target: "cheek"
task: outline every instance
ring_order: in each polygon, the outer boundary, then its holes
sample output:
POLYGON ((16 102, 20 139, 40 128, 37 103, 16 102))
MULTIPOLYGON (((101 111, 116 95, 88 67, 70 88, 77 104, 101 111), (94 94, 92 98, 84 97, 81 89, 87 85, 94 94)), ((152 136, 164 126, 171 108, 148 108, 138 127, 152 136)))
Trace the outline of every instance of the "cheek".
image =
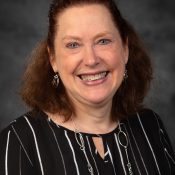
POLYGON ((120 64, 125 65, 125 60, 126 60, 125 56, 125 52, 122 46, 119 45, 115 43, 109 47, 108 48, 108 49, 101 51, 101 53, 100 52, 100 51, 97 53, 101 54, 102 57, 103 58, 105 56, 106 61, 113 67, 119 66, 122 65, 120 64))
POLYGON ((77 64, 76 60, 72 57, 62 57, 57 61, 58 69, 59 73, 63 75, 64 76, 70 74, 74 74, 75 70, 76 70, 77 64))
POLYGON ((118 69, 121 68, 121 70, 124 66, 125 68, 125 60, 123 54, 121 54, 114 52, 109 53, 106 57, 106 61, 110 67, 114 69, 118 69))
POLYGON ((60 72, 61 72, 67 69, 69 67, 68 63, 69 65, 69 62, 66 55, 63 51, 62 49, 57 49, 56 52, 57 52, 56 55, 56 61, 59 73, 60 72))

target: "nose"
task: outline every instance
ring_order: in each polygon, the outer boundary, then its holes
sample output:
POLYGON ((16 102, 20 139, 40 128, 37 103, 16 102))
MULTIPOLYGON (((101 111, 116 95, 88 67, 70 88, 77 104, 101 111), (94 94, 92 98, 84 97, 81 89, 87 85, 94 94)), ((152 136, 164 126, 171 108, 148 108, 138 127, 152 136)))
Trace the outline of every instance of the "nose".
POLYGON ((84 63, 86 66, 93 67, 99 64, 100 62, 100 58, 98 57, 94 47, 92 46, 87 46, 86 48, 85 46, 84 56, 84 60, 83 58, 84 62, 84 63))

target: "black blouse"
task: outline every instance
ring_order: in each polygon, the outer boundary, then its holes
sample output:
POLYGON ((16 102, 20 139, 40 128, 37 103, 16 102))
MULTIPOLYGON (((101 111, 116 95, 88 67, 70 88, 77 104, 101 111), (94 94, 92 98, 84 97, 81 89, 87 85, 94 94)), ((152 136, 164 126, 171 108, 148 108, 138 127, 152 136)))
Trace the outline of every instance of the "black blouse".
POLYGON ((175 157, 165 130, 159 117, 152 110, 145 110, 132 116, 128 116, 128 118, 120 121, 120 125, 110 133, 104 134, 77 133, 68 129, 58 125, 48 118, 47 115, 40 111, 32 111, 22 116, 14 121, 5 129, 0 133, 0 175, 91 175, 156 175, 175 175, 175 157), (93 141, 92 137, 100 137, 102 138, 105 151, 105 155, 103 159, 98 152, 93 141))

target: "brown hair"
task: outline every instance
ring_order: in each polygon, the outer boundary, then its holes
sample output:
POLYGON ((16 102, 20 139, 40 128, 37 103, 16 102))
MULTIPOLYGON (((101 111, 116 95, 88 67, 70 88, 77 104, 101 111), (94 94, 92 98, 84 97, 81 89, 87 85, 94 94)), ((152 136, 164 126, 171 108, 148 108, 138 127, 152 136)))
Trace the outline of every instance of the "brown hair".
POLYGON ((49 60, 49 56, 47 48, 48 46, 53 53, 54 51, 54 39, 56 31, 57 16, 63 11, 67 8, 73 6, 91 4, 101 4, 108 8, 111 14, 113 20, 116 26, 120 33, 123 42, 125 45, 128 41, 129 53, 129 57, 127 65, 128 74, 128 78, 121 85, 114 96, 113 98, 112 115, 114 120, 117 117, 124 117, 137 111, 143 108, 143 101, 150 86, 150 83, 152 79, 152 68, 150 59, 140 39, 131 25, 121 16, 120 12, 117 7, 117 6, 113 0, 55 0, 50 4, 49 17, 49 21, 48 34, 47 39, 39 44, 31 55, 32 59, 26 70, 23 81, 21 92, 22 99, 26 102, 27 105, 35 109, 38 109, 53 113, 59 113, 64 116, 67 121, 74 112, 73 106, 66 93, 64 86, 60 80, 59 87, 55 88, 51 84, 54 74, 55 74, 50 64, 49 60))

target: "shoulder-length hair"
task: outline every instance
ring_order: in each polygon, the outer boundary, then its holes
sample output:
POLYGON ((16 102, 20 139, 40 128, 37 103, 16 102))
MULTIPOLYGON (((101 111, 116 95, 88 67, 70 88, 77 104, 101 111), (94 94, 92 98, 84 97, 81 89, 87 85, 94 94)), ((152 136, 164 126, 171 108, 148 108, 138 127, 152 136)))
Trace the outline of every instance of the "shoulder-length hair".
POLYGON ((116 4, 113 0, 55 0, 50 4, 49 16, 48 14, 49 19, 48 34, 46 40, 40 42, 31 55, 31 60, 27 67, 26 71, 24 75, 22 84, 21 93, 22 98, 27 105, 32 108, 41 110, 46 111, 52 113, 58 113, 64 116, 67 121, 75 111, 71 102, 66 93, 65 88, 61 80, 58 87, 54 88, 52 85, 53 76, 55 75, 50 63, 49 58, 48 47, 51 52, 54 52, 54 41, 56 30, 56 24, 60 18, 57 18, 60 13, 66 9, 73 6, 78 6, 92 4, 99 4, 103 5, 108 9, 110 13, 114 23, 120 34, 122 40, 124 44, 128 44, 129 52, 129 57, 128 62, 126 67, 128 72, 128 78, 125 80, 123 82, 115 94, 113 98, 113 102, 112 106, 111 115, 115 121, 116 118, 123 118, 143 108, 143 101, 149 89, 152 78, 152 67, 151 63, 150 58, 141 41, 137 34, 133 28, 122 16, 116 4))

